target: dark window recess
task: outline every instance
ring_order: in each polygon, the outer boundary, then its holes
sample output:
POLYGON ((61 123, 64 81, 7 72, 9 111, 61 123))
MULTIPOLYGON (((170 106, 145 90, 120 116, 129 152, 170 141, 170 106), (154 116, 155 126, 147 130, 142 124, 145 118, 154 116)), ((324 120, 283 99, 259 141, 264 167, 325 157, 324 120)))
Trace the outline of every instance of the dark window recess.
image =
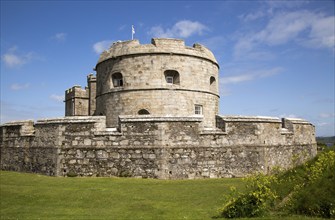
POLYGON ((164 71, 164 73, 165 78, 166 82, 166 83, 171 84, 180 85, 180 77, 178 71, 174 70, 168 70, 164 71))
POLYGON ((118 72, 119 73, 115 73, 112 75, 112 79, 113 87, 122 87, 123 85, 123 78, 122 74, 118 72))
POLYGON ((216 89, 216 81, 215 77, 211 76, 213 77, 210 77, 210 89, 213 91, 217 90, 216 89))
POLYGON ((145 109, 142 109, 138 111, 138 114, 141 115, 148 115, 151 113, 149 111, 145 109))

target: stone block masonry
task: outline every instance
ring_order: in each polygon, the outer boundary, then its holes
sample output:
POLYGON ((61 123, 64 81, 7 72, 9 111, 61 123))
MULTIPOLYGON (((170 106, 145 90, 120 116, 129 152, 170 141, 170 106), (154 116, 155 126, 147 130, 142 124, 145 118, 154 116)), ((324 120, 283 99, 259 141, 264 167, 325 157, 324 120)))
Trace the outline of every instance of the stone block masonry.
POLYGON ((1 127, 1 169, 37 173, 54 176, 67 176, 68 174, 82 176, 115 176, 172 179, 216 178, 227 177, 241 177, 256 172, 268 173, 273 167, 279 166, 285 168, 291 167, 296 160, 302 162, 316 155, 316 145, 313 125, 301 119, 284 119, 265 117, 216 116, 216 129, 204 129, 201 125, 203 117, 156 117, 148 115, 139 116, 119 116, 119 127, 112 129, 106 127, 106 116, 84 116, 68 117, 34 121, 23 121, 4 124, 1 127))
POLYGON ((194 44, 193 47, 187 47, 183 40, 173 39, 161 39, 153 38, 151 44, 142 44, 137 40, 127 41, 114 43, 109 49, 102 53, 95 68, 97 73, 96 80, 96 115, 106 115, 106 122, 108 127, 114 127, 118 126, 118 119, 120 115, 137 115, 144 111, 148 114, 164 117, 168 115, 172 116, 185 117, 191 116, 195 114, 203 114, 202 127, 211 128, 215 126, 215 116, 218 112, 219 93, 218 89, 219 71, 219 66, 212 52, 200 44, 194 44), (203 109, 195 113, 196 105, 203 109))

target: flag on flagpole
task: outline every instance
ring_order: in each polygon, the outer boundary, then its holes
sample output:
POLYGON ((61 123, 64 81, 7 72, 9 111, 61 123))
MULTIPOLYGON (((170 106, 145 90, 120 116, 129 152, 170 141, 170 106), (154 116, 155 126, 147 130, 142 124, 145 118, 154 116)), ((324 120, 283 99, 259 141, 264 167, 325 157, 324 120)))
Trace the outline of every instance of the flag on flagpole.
POLYGON ((133 39, 133 35, 135 34, 135 30, 133 24, 132 27, 132 41, 133 39))

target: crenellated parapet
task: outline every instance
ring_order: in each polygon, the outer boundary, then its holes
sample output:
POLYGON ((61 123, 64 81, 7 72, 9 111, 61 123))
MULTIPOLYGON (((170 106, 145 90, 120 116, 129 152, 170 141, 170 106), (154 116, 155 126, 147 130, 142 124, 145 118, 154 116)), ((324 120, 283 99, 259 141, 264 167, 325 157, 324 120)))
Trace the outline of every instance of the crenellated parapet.
POLYGON ((78 97, 83 98, 87 98, 88 94, 87 91, 87 87, 83 88, 79 85, 74 85, 74 86, 66 90, 65 93, 66 96, 65 101, 72 98, 78 97))
POLYGON ((69 89, 65 91, 65 116, 88 116, 93 115, 95 114, 96 106, 96 85, 97 79, 95 75, 91 73, 87 76, 87 85, 84 89, 80 85, 76 85, 69 89))
POLYGON ((171 54, 189 56, 196 57, 210 61, 218 66, 218 64, 212 52, 204 46, 200 44, 195 44, 191 47, 185 46, 185 42, 179 39, 159 38, 154 38, 151 40, 151 44, 140 44, 139 40, 122 41, 114 42, 110 48, 101 54, 97 65, 109 59, 114 59, 119 57, 135 55, 144 55, 153 54, 151 55, 160 54, 171 54))
POLYGON ((69 116, 88 115, 89 107, 89 91, 88 87, 82 88, 81 86, 77 85, 65 91, 65 116, 69 116))

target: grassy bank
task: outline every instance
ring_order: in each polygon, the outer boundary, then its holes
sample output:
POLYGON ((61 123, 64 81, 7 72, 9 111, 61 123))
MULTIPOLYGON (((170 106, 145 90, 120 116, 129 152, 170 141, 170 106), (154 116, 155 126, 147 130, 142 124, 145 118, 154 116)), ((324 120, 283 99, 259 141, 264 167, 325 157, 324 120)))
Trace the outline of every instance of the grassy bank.
MULTIPOLYGON (((1 201, 1 219, 212 219, 217 213, 217 209, 222 207, 224 195, 228 195, 230 187, 233 186, 240 190, 244 189, 245 182, 240 179, 216 179, 194 180, 175 180, 171 181, 148 179, 120 178, 66 178, 50 177, 33 174, 29 174, 0 171, 1 191, 0 190, 1 201)), ((289 217, 279 217, 282 219, 314 219, 298 216, 291 216, 289 217)), ((276 213, 271 217, 257 218, 260 219, 277 219, 276 213)))
POLYGON ((233 179, 166 181, 162 180, 146 179, 120 178, 65 178, 49 177, 32 174, 26 174, 10 172, 1 172, 1 219, 13 218, 26 219, 26 218, 35 219, 39 218, 44 219, 50 218, 59 219, 171 219, 210 219, 215 213, 222 203, 222 195, 229 191, 231 184, 241 189, 244 183, 239 179, 233 179))

